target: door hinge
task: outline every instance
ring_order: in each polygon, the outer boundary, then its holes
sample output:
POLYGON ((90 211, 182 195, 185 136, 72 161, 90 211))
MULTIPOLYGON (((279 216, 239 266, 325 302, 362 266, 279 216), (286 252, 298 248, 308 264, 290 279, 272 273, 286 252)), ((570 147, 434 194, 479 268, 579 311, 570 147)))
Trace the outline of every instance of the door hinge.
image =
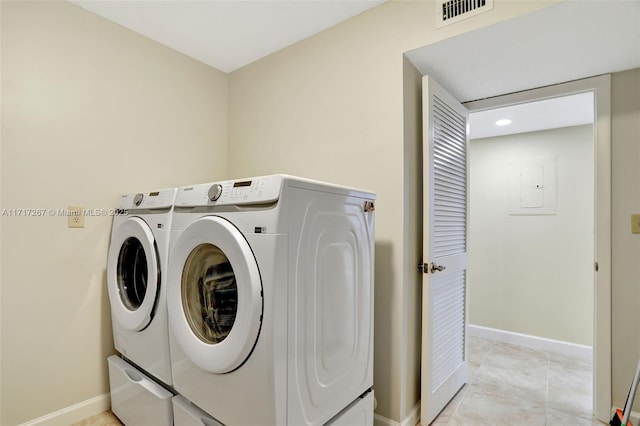
POLYGON ((598 272, 599 268, 598 262, 595 262, 595 272, 598 272))

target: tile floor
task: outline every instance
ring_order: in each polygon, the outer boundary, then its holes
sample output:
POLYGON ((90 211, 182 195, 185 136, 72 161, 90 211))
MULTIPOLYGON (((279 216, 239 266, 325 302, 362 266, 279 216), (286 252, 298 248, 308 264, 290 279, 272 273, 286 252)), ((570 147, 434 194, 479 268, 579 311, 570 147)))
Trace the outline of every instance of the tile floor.
POLYGON ((469 341, 469 381, 433 422, 433 426, 446 425, 565 425, 590 426, 603 424, 592 418, 592 362, 583 359, 470 336, 469 341))
MULTIPOLYGON (((592 418, 592 362, 581 359, 470 336, 469 341, 469 381, 434 421, 431 425, 497 426, 501 425, 518 426, 555 425, 594 426, 603 424, 592 418)), ((71 426, 118 426, 122 425, 111 412, 105 412, 71 426)))
POLYGON ((115 415, 111 411, 107 411, 73 424, 70 426, 124 426, 115 415))

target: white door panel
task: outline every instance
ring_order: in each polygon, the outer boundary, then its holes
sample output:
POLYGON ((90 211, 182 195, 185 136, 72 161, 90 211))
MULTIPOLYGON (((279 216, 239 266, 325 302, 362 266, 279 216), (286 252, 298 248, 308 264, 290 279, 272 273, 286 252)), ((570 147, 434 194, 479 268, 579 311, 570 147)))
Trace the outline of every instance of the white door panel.
POLYGON ((467 131, 468 111, 428 76, 423 79, 423 114, 424 136, 423 143, 424 179, 423 258, 423 308, 421 402, 421 424, 430 424, 467 380, 466 323, 467 219, 468 215, 467 202, 467 131))

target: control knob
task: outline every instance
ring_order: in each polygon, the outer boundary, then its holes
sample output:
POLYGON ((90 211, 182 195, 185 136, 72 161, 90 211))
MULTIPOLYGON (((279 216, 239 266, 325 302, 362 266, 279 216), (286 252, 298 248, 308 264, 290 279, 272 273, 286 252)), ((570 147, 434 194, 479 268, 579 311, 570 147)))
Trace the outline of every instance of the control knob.
POLYGON ((222 193, 223 188, 221 184, 213 184, 210 188, 208 192, 208 196, 210 201, 215 201, 219 199, 222 193))
POLYGON ((142 203, 144 196, 145 195, 141 193, 137 193, 134 197, 134 199, 133 201, 135 206, 140 206, 141 202, 142 203))

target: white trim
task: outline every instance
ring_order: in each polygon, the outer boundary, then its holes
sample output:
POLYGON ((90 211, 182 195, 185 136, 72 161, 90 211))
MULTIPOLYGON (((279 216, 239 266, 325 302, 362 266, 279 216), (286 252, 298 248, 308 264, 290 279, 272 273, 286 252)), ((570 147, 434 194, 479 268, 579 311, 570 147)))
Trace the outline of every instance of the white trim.
POLYGON ((415 426, 420 421, 420 417, 421 401, 419 400, 411 409, 408 414, 403 421, 402 420, 401 426, 415 426))
POLYGON ((589 346, 524 334, 469 324, 467 329, 469 335, 479 337, 491 339, 502 342, 525 346, 541 350, 550 351, 591 360, 593 359, 593 347, 589 346))
POLYGON ((19 426, 41 426, 64 425, 72 424, 101 413, 110 409, 110 394, 106 393, 51 413, 25 423, 19 426))
POLYGON ((394 421, 378 414, 374 414, 374 426, 400 426, 400 423, 394 421))
POLYGON ((419 423, 420 417, 420 412, 421 404, 420 399, 410 410, 407 416, 403 419, 401 423, 395 421, 387 418, 378 414, 374 413, 374 426, 414 426, 419 423))

